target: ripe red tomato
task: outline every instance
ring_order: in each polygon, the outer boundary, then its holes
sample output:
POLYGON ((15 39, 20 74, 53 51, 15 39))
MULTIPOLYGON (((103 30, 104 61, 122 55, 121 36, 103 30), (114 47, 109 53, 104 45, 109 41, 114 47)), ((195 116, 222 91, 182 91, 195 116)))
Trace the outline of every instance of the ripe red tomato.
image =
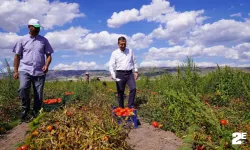
POLYGON ((200 144, 197 148, 197 150, 203 150, 202 144, 201 146, 200 144))
POLYGON ((17 150, 22 150, 21 146, 20 148, 19 146, 17 150))
POLYGON ((227 123, 228 122, 224 119, 220 120, 220 122, 221 125, 226 125, 227 123))
POLYGON ((105 141, 108 141, 109 137, 108 139, 108 136, 106 136, 102 139, 105 141))
POLYGON ((67 116, 70 117, 71 117, 73 113, 69 111, 68 113, 67 111, 67 116))
POLYGON ((47 130, 50 132, 53 128, 51 125, 47 127, 47 130))
POLYGON ((157 121, 153 121, 152 124, 153 127, 158 128, 159 127, 159 123, 157 121))
POLYGON ((38 137, 38 131, 35 131, 31 134, 36 137, 37 135, 38 137))
POLYGON ((27 150, 28 149, 26 145, 22 145, 21 148, 23 150, 27 150))

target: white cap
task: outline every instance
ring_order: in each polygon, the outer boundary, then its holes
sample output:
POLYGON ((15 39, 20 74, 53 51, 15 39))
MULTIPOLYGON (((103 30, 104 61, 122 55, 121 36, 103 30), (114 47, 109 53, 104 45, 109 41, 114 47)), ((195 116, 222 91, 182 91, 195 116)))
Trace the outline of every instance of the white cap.
POLYGON ((37 27, 41 27, 41 25, 39 21, 40 20, 34 19, 30 19, 28 23, 28 25, 34 25, 32 26, 39 28, 37 27))
POLYGON ((88 75, 90 73, 87 72, 84 74, 88 75))

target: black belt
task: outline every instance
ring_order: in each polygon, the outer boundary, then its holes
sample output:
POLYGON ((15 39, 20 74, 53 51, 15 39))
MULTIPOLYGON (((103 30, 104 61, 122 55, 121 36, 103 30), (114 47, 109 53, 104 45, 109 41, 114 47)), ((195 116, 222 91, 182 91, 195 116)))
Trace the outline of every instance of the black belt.
POLYGON ((133 71, 131 70, 116 70, 116 72, 119 72, 130 73, 133 71))

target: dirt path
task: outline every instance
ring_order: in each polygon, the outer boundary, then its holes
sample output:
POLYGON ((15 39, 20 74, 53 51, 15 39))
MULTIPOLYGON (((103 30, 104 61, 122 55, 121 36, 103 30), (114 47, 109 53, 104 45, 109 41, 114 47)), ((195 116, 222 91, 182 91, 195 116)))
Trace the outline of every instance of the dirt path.
MULTIPOLYGON (((177 150, 180 145, 181 147, 182 143, 182 142, 176 135, 171 132, 161 130, 153 127, 147 123, 141 122, 141 126, 140 126, 136 129, 131 130, 129 134, 129 136, 126 140, 131 147, 136 150, 177 150)), ((27 123, 23 123, 17 126, 8 133, 5 138, 1 139, 0 140, 1 150, 13 150, 17 149, 13 146, 17 143, 23 142, 25 135, 26 131, 28 131, 28 125, 27 123)))
POLYGON ((136 129, 131 130, 131 131, 127 140, 126 140, 129 145, 135 150, 177 150, 179 146, 183 145, 182 144, 182 140, 175 135, 175 134, 171 132, 158 129, 155 128, 149 124, 144 122, 140 121, 141 122, 141 126, 140 126, 136 129))
POLYGON ((18 148, 13 146, 18 143, 23 142, 23 139, 24 141, 26 131, 28 131, 29 130, 28 125, 28 123, 23 123, 17 126, 13 129, 4 137, 0 139, 1 150, 15 150, 18 148))

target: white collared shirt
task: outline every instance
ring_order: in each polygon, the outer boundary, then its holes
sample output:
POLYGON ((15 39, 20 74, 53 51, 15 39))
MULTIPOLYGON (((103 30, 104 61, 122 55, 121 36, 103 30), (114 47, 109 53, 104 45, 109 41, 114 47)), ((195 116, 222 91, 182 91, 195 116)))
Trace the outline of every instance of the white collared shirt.
POLYGON ((138 70, 137 66, 136 59, 132 50, 132 49, 127 48, 123 51, 119 50, 121 49, 116 49, 116 50, 112 52, 111 57, 109 63, 109 69, 112 76, 112 78, 116 79, 115 78, 115 70, 130 70, 134 69, 135 72, 139 71, 138 70))

